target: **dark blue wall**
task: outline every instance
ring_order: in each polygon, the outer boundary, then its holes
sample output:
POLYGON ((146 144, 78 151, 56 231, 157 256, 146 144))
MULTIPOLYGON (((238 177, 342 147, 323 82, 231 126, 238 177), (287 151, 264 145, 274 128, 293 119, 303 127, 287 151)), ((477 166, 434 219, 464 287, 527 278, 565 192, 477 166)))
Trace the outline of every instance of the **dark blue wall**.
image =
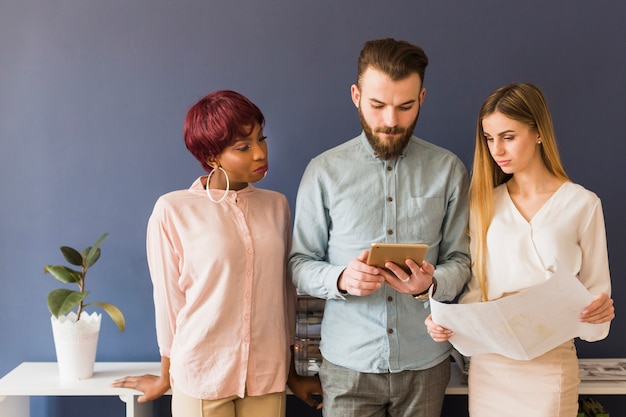
MULTIPOLYGON (((610 338, 595 344, 578 343, 581 356, 626 357, 626 338, 619 331, 625 323, 623 314, 626 231, 623 162, 626 151, 623 126, 626 88, 626 3, 620 0, 552 2, 541 0, 510 2, 498 0, 405 1, 174 0, 1 0, 0 5, 0 277, 0 376, 24 361, 55 361, 46 294, 57 285, 42 271, 43 264, 60 262, 59 245, 88 246, 105 230, 111 234, 103 244, 103 258, 88 275, 91 300, 115 302, 125 313, 129 327, 120 335, 110 320, 104 319, 97 360, 104 361, 158 360, 150 283, 144 253, 145 222, 158 195, 187 186, 203 171, 182 144, 181 127, 186 109, 209 90, 234 89, 250 97, 266 113, 270 152, 270 173, 261 186, 284 192, 293 204, 301 173, 311 156, 356 135, 361 129, 348 92, 355 75, 357 55, 365 39, 387 36, 405 39, 423 45, 431 60, 426 76, 427 98, 415 133, 456 152, 469 165, 471 158, 476 113, 487 93, 506 82, 531 81, 542 87, 551 105, 564 163, 572 179, 595 191, 604 202, 617 315, 610 338)), ((42 399, 33 406, 42 417, 66 415, 62 400, 42 399)))

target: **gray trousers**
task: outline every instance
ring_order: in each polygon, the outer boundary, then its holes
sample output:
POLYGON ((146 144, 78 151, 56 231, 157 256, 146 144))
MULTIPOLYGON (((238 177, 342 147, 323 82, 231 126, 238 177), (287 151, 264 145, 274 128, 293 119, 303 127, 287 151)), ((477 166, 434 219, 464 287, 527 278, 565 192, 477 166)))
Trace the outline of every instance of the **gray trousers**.
POLYGON ((396 373, 362 373, 341 367, 324 360, 321 366, 319 374, 323 391, 323 417, 440 417, 446 388, 450 377, 450 361, 447 359, 432 368, 418 371, 404 371, 396 373))

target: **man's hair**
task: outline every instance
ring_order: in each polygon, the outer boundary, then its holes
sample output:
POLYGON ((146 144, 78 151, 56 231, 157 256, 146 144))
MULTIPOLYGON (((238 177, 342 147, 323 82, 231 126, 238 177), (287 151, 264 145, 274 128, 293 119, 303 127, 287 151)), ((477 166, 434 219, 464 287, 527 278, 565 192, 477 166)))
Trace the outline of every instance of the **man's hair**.
POLYGON ((220 90, 206 95, 188 110, 184 124, 183 135, 187 149, 201 164, 205 171, 212 172, 212 167, 207 163, 223 152, 225 148, 231 145, 237 140, 249 136, 256 124, 263 127, 265 120, 263 114, 257 106, 244 96, 236 92, 228 90, 220 90))
POLYGON ((413 73, 417 73, 423 85, 426 67, 428 64, 428 58, 423 49, 404 40, 397 40, 390 38, 385 38, 367 41, 362 49, 358 60, 357 77, 356 84, 360 87, 360 81, 363 74, 366 70, 370 66, 386 74, 394 81, 402 80, 413 73))

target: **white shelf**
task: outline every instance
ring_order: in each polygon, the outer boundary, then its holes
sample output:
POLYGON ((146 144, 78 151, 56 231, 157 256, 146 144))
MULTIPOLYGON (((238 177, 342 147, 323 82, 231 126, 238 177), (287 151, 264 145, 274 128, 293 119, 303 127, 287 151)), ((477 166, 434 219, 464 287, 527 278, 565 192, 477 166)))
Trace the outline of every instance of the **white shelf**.
POLYGON ((0 417, 29 417, 29 396, 116 396, 126 403, 126 417, 152 417, 152 403, 139 404, 136 399, 142 393, 131 389, 110 387, 111 381, 129 375, 160 374, 160 362, 99 362, 95 364, 93 377, 76 381, 60 381, 57 362, 24 362, 10 372, 0 380, 0 417))
POLYGON ((9 396, 111 396, 128 395, 141 395, 139 391, 123 388, 113 388, 109 386, 113 380, 130 375, 142 375, 147 373, 160 375, 160 364, 156 362, 97 362, 94 367, 94 374, 92 378, 74 381, 64 381, 60 380, 56 362, 24 362, 0 380, 0 395, 9 396))
MULTIPOLYGON (((137 403, 137 397, 142 394, 136 390, 110 387, 111 381, 129 375, 160 374, 160 362, 96 362, 93 377, 77 381, 64 381, 60 380, 56 362, 24 362, 0 379, 0 417, 29 417, 29 396, 116 396, 126 403, 126 417, 151 417, 153 412, 151 402, 142 404, 137 403)), ((593 381, 583 380, 579 386, 579 394, 586 395, 626 395, 626 380, 607 380, 593 381)), ((462 382, 462 377, 459 367, 453 363, 450 382, 446 390, 446 395, 468 395, 468 385, 462 382)), ((626 359, 606 359, 603 361, 624 362, 626 359)), ((596 361, 590 358, 585 361, 596 361)))

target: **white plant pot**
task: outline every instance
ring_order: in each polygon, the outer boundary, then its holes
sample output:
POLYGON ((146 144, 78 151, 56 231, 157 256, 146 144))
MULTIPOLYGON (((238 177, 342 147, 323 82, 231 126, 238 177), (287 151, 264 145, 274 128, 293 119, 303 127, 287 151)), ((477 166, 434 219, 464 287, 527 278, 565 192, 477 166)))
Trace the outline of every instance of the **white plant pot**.
POLYGON ((94 366, 101 321, 101 314, 94 313, 90 314, 83 312, 81 315, 80 320, 76 321, 76 313, 70 311, 69 315, 56 317, 51 316, 51 320, 55 345, 59 373, 62 380, 77 380, 89 378, 93 375, 94 366))

